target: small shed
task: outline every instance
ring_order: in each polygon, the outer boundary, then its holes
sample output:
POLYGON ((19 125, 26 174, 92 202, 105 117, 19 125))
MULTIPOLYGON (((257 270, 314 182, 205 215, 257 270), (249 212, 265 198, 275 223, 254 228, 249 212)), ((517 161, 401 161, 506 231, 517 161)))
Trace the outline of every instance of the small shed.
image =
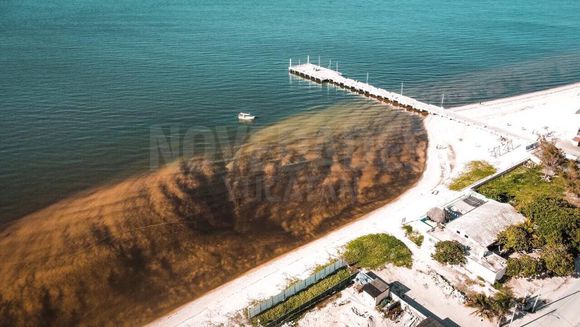
POLYGON ((378 277, 377 277, 370 282, 364 285, 362 289, 362 295, 364 300, 368 305, 373 307, 377 305, 384 299, 389 296, 390 292, 389 285, 385 281, 378 277))

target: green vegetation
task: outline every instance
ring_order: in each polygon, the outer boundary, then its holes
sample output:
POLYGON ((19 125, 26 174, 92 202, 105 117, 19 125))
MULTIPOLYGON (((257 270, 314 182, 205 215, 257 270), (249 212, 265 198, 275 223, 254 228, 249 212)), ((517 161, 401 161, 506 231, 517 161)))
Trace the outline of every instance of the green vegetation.
POLYGON ((468 296, 467 305, 477 310, 473 313, 477 315, 492 321, 497 319, 501 320, 508 312, 515 302, 514 297, 509 289, 502 289, 492 296, 488 296, 481 293, 476 293, 468 296))
POLYGON ((580 210, 564 200, 563 195, 565 187, 564 180, 561 176, 557 176, 550 182, 543 179, 539 168, 529 168, 521 167, 481 187, 479 191, 486 196, 500 200, 509 200, 528 220, 522 224, 511 226, 498 235, 498 242, 502 247, 504 252, 512 252, 529 253, 536 250, 540 250, 540 259, 534 259, 526 257, 508 260, 507 275, 511 277, 521 277, 530 278, 544 276, 565 276, 574 272, 574 265, 573 258, 580 250, 580 210))
POLYGON ((529 221, 524 223, 510 226, 506 229, 498 234, 497 239, 498 243, 502 245, 504 252, 510 251, 519 252, 529 252, 536 248, 541 247, 544 242, 535 234, 533 225, 529 221))
POLYGON ((543 137, 539 142, 539 149, 536 154, 538 155, 541 161, 544 168, 545 175, 548 176, 554 175, 560 171, 562 166, 566 161, 564 153, 557 147, 554 143, 550 142, 543 137))
POLYGON ((534 224, 535 232, 547 243, 571 245, 576 251, 580 250, 580 210, 562 199, 549 198, 543 197, 537 199, 522 211, 534 224))
POLYGON ((570 193, 576 197, 580 197, 580 169, 577 163, 571 160, 569 160, 566 166, 564 173, 565 181, 567 189, 570 193))
POLYGON ((496 169, 490 164, 484 161, 471 161, 467 166, 467 170, 465 171, 459 176, 453 180, 448 189, 458 191, 472 184, 477 181, 482 179, 495 173, 496 169))
POLYGON ((497 201, 512 204, 518 211, 532 203, 538 198, 543 197, 562 198, 565 187, 565 180, 557 175, 551 182, 545 180, 541 171, 541 167, 529 168, 521 166, 506 174, 479 187, 477 191, 487 197, 497 201))
POLYGON ((306 289, 292 296, 285 301, 262 313, 256 316, 251 319, 252 324, 256 326, 265 324, 276 319, 306 303, 314 298, 348 278, 352 274, 346 269, 342 269, 312 285, 306 289))
POLYGON ((542 166, 532 168, 520 167, 480 187, 477 191, 484 195, 497 201, 510 203, 521 213, 528 218, 525 223, 509 227, 498 235, 498 241, 504 252, 518 252, 523 254, 538 251, 540 255, 537 259, 526 255, 517 258, 508 258, 507 277, 516 277, 565 276, 574 272, 574 258, 580 251, 580 209, 566 201, 566 191, 575 195, 579 184, 577 163, 572 161, 566 161, 563 155, 554 145, 542 139, 538 155, 542 161, 542 166))
POLYGON ((533 258, 527 255, 525 255, 518 258, 509 258, 507 261, 507 269, 506 274, 509 276, 515 277, 532 278, 538 276, 544 272, 545 270, 544 264, 542 260, 533 258))
POLYGON ((421 247, 422 244, 424 239, 424 236, 417 232, 413 230, 411 226, 409 225, 405 225, 402 227, 404 231, 407 238, 409 239, 419 247, 421 247))
POLYGON ((542 249, 541 258, 545 264, 546 270, 555 276, 566 276, 572 274, 574 271, 574 258, 573 256, 564 244, 548 244, 542 249))
POLYGON ((432 257, 437 261, 441 263, 455 265, 466 264, 466 257, 465 250, 462 244, 457 241, 441 241, 435 244, 435 252, 432 257))
POLYGON ((412 253, 403 242, 391 235, 387 234, 370 234, 358 238, 348 243, 344 255, 346 261, 352 263, 357 263, 359 266, 371 269, 376 269, 388 263, 401 267, 411 268, 412 264, 412 253))

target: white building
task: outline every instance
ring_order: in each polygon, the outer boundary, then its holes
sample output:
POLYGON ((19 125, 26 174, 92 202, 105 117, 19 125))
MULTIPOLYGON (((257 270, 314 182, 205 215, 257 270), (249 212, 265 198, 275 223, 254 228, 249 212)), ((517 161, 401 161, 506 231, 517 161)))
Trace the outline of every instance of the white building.
MULTIPOLYGON (((518 213, 512 206, 489 199, 475 192, 470 192, 439 209, 441 215, 432 219, 426 217, 412 224, 413 229, 417 230, 425 236, 426 250, 433 252, 435 244, 440 241, 449 240, 456 240, 468 248, 467 262, 464 267, 472 274, 492 283, 502 278, 506 269, 506 260, 488 249, 496 242, 497 234, 512 225, 521 223, 525 221, 525 217, 518 213)), ((438 211, 434 210, 429 213, 438 211)))
POLYGON ((356 278, 355 281, 361 285, 361 295, 362 301, 366 304, 371 307, 375 307, 382 301, 390 295, 390 289, 388 284, 374 273, 372 272, 360 272, 356 278))

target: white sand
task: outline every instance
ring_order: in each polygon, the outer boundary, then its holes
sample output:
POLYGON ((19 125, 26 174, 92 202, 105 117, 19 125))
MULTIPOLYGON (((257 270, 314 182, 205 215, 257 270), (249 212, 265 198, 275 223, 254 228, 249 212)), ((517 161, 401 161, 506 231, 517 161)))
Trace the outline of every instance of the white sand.
MULTIPOLYGON (((497 130, 486 130, 470 127, 454 121, 431 115, 425 122, 429 135, 429 143, 427 166, 422 178, 416 185, 391 203, 368 214, 361 218, 291 252, 274 259, 215 289, 152 323, 153 326, 210 326, 220 324, 232 324, 231 318, 249 305, 253 300, 264 299, 279 292, 291 277, 306 277, 313 267, 326 261, 337 254, 343 245, 354 238, 367 234, 385 232, 404 239, 400 225, 403 218, 408 221, 418 218, 433 206, 444 203, 457 196, 456 192, 449 191, 445 185, 449 179, 460 172, 467 162, 474 160, 487 160, 499 169, 507 168, 527 155, 522 145, 509 154, 496 158, 491 157, 489 149, 499 144, 497 130), (437 195, 433 194, 434 189, 439 191, 437 195)), ((513 125, 521 121, 527 121, 527 111, 535 118, 529 120, 531 125, 540 126, 549 120, 554 128, 562 126, 567 134, 574 124, 569 122, 571 109, 574 105, 565 105, 580 102, 580 84, 578 84, 528 97, 515 97, 485 104, 458 108, 453 110, 470 119, 484 121, 499 129, 508 128, 506 121, 511 121, 513 125), (554 114, 554 108, 556 102, 563 113, 554 114), (488 114, 479 113, 480 109, 488 114)), ((465 311, 459 310, 446 313, 456 321, 466 322, 474 320, 465 317, 465 311)), ((428 308, 434 312, 445 312, 445 304, 433 301, 428 308)), ((514 144, 526 144, 532 135, 522 135, 526 140, 515 140, 514 144)))
POLYGON ((506 129, 527 139, 536 139, 539 134, 549 133, 560 140, 559 145, 569 152, 578 156, 580 152, 579 148, 573 146, 571 141, 580 127, 580 83, 557 88, 518 96, 450 109, 459 115, 468 117, 495 127, 506 129))

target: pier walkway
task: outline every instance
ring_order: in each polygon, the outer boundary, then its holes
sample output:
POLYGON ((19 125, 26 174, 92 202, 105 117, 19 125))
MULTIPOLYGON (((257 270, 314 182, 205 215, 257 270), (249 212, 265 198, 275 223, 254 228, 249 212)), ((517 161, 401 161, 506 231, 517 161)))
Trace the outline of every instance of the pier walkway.
POLYGON ((373 98, 379 101, 387 103, 410 110, 435 115, 454 120, 469 126, 479 127, 499 136, 508 139, 523 139, 527 141, 532 141, 527 138, 504 129, 497 128, 493 128, 482 123, 460 115, 452 111, 446 110, 441 107, 419 101, 413 98, 379 88, 366 83, 345 77, 340 72, 308 62, 304 64, 292 65, 290 60, 288 71, 292 74, 320 83, 329 83, 358 94, 373 98))
POLYGON ((295 75, 320 83, 330 83, 353 92, 373 98, 412 110, 445 116, 448 114, 439 107, 419 101, 410 97, 399 94, 375 87, 369 84, 352 79, 344 77, 340 72, 310 63, 295 65, 288 68, 289 72, 295 75))

